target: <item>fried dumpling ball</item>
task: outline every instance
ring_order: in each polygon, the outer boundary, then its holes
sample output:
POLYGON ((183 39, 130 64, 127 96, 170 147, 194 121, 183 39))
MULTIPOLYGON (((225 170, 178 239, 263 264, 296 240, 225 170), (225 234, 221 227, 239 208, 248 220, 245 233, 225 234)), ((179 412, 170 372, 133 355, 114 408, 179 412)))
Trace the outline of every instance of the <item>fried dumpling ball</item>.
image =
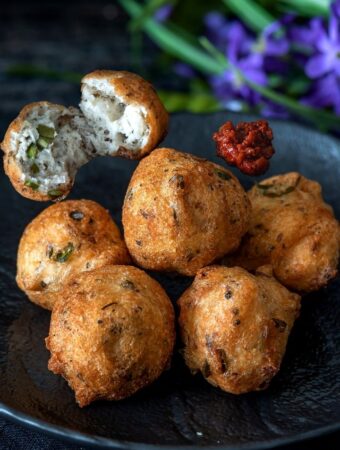
POLYGON ((85 118, 78 109, 42 101, 28 104, 20 112, 18 116, 10 125, 1 144, 1 148, 4 152, 4 168, 13 186, 22 196, 38 201, 59 200, 67 196, 72 188, 78 168, 87 163, 92 157, 93 147, 91 141, 91 133, 85 118))
POLYGON ((250 205, 246 194, 237 179, 226 169, 209 161, 168 148, 159 148, 140 162, 132 177, 126 195, 123 208, 123 222, 126 244, 135 262, 143 268, 161 271, 176 271, 184 275, 195 275, 197 270, 230 252, 235 251, 247 229, 250 212, 250 205))
POLYGON ((265 389, 279 369, 286 348, 288 337, 295 320, 299 313, 300 303, 300 296, 290 292, 273 278, 267 268, 256 276, 239 267, 229 268, 222 266, 212 266, 200 269, 193 283, 184 293, 179 300, 180 313, 179 322, 181 335, 184 345, 184 359, 193 373, 200 371, 208 382, 229 393, 238 394, 265 389))
POLYGON ((45 101, 28 104, 20 112, 17 118, 11 123, 1 144, 4 155, 4 163, 5 171, 14 187, 20 194, 33 200, 43 201, 61 199, 66 197, 72 188, 78 169, 98 155, 111 156, 121 156, 131 159, 139 159, 153 150, 166 135, 168 123, 168 114, 152 85, 138 75, 124 71, 97 70, 82 78, 82 95, 79 109, 50 103, 45 101))
POLYGON ((310 180, 295 172, 291 172, 266 179, 253 187, 249 192, 249 196, 252 206, 252 210, 250 227, 235 255, 226 259, 226 265, 239 265, 251 271, 264 264, 271 264, 277 279, 288 288, 300 292, 307 292, 314 291, 327 284, 329 280, 336 276, 339 259, 340 230, 338 221, 335 219, 332 208, 323 201, 320 183, 310 180))
POLYGON ((124 241, 118 228, 107 211, 96 202, 88 200, 69 200, 52 205, 41 212, 26 228, 20 241, 17 259, 17 284, 27 295, 31 301, 47 309, 52 309, 55 299, 56 292, 62 291, 64 284, 74 276, 82 272, 112 264, 130 264, 130 258, 124 241))
POLYGON ((81 82, 81 97, 80 108, 94 132, 92 141, 98 155, 121 156, 131 159, 140 159, 153 150, 166 135, 169 117, 165 108, 152 85, 147 81, 138 75, 127 71, 96 70, 83 78, 81 82))
POLYGON ((129 396, 156 380, 169 365, 175 340, 174 312, 171 302, 160 285, 143 271, 131 266, 109 266, 80 274, 60 295, 60 299, 56 303, 52 313, 49 336, 46 340, 46 344, 51 353, 48 369, 63 376, 75 392, 76 400, 81 408, 98 399, 119 400, 129 396))

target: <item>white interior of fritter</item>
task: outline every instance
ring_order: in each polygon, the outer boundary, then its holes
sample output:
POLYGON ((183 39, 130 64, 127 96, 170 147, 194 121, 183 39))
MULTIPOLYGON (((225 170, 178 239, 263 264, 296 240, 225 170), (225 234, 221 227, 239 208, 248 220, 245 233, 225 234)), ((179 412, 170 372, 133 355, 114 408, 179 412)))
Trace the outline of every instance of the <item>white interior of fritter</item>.
POLYGON ((19 133, 13 133, 14 142, 12 148, 17 149, 16 158, 22 172, 22 179, 24 183, 40 192, 45 193, 55 190, 73 180, 77 169, 89 160, 90 131, 84 118, 76 108, 67 108, 61 109, 53 104, 37 106, 30 111, 19 133), (53 137, 45 138, 38 133, 41 125, 48 128, 47 132, 53 134, 53 137))
POLYGON ((138 152, 147 142, 150 132, 146 118, 147 113, 144 107, 136 104, 129 104, 116 94, 114 88, 105 80, 92 80, 84 81, 82 88, 82 99, 80 105, 81 110, 88 121, 96 131, 93 137, 93 144, 99 155, 114 155, 121 148, 127 149, 131 152, 138 152))

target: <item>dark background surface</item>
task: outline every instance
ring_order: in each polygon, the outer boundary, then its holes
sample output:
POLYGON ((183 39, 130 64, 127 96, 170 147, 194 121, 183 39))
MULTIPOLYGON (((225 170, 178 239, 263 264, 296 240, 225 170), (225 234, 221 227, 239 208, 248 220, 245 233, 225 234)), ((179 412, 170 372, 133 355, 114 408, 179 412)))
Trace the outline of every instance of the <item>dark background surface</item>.
MULTIPOLYGON (((0 133, 1 140, 7 125, 6 120, 14 118, 23 105, 31 101, 46 100, 64 104, 77 104, 79 100, 79 84, 40 76, 19 75, 18 64, 33 64, 51 70, 71 71, 82 74, 98 68, 121 69, 134 70, 152 80, 158 88, 180 86, 180 81, 175 79, 171 73, 167 75, 156 69, 155 61, 158 57, 158 52, 150 41, 143 39, 143 50, 139 61, 126 28, 127 19, 115 2, 97 0, 91 2, 87 1, 59 2, 17 1, 8 2, 1 6, 0 17, 1 21, 0 36, 0 133)), ((0 418, 0 449, 77 449, 81 447, 67 444, 0 418)), ((328 436, 282 448, 299 450, 336 449, 340 447, 340 432, 328 436)), ((27 71, 27 67, 21 68, 20 72, 27 71)), ((4 176, 1 168, 0 178, 4 176)))

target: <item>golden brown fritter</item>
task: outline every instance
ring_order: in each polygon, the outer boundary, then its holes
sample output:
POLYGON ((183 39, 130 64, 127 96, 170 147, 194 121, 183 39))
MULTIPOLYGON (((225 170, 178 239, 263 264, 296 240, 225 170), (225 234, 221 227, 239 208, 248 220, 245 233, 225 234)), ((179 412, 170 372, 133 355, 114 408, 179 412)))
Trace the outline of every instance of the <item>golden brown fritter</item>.
POLYGON ((44 101, 37 102, 26 105, 8 127, 3 141, 0 146, 4 153, 4 168, 14 188, 23 196, 38 201, 63 200, 72 189, 78 169, 98 155, 120 156, 131 159, 139 159, 152 151, 166 135, 168 126, 168 114, 152 85, 138 75, 124 71, 97 70, 83 77, 81 85, 82 95, 80 106, 81 110, 44 101))
MULTIPOLYGON (((84 106, 85 94, 86 88, 90 87, 95 89, 94 94, 105 99, 114 99, 126 106, 135 106, 144 110, 143 118, 148 130, 148 135, 144 144, 141 148, 133 150, 122 143, 116 154, 129 159, 140 159, 150 152, 163 140, 167 133, 169 118, 168 114, 165 108, 152 84, 147 81, 138 75, 127 71, 95 70, 85 76, 82 80, 82 102, 80 106, 84 106)), ((133 123, 136 119, 132 115, 129 121, 133 123)), ((86 108, 82 108, 89 121, 90 119, 86 113, 86 108)), ((120 133, 126 133, 126 129, 122 128, 120 133)), ((108 110, 103 113, 107 114, 108 110)))
POLYGON ((5 173, 18 193, 27 198, 38 201, 61 200, 66 197, 72 188, 75 176, 74 166, 78 164, 83 165, 87 159, 83 150, 86 139, 79 133, 74 132, 77 137, 74 143, 78 151, 77 157, 71 150, 72 146, 66 146, 67 136, 72 136, 71 129, 75 128, 75 123, 83 120, 78 109, 42 101, 28 104, 22 109, 17 117, 12 121, 7 130, 1 145, 4 155, 3 161, 5 173), (53 139, 47 138, 48 142, 39 134, 38 130, 40 125, 56 135, 53 139), (42 137, 46 149, 40 148, 36 145, 42 137), (30 147, 35 148, 35 156, 29 154, 30 147), (48 149, 54 140, 54 151, 48 149), (60 173, 64 167, 64 174, 60 173), (64 159, 68 159, 67 164, 64 159))
POLYGON ((249 229, 236 253, 226 260, 227 265, 239 265, 251 271, 264 264, 271 264, 278 280, 288 288, 302 292, 314 291, 327 284, 329 280, 336 276, 339 257, 340 230, 338 222, 334 217, 332 208, 323 201, 320 184, 310 180, 295 172, 271 177, 254 186, 249 192, 249 196, 252 206, 251 223, 249 229))
POLYGON ((200 371, 209 383, 231 393, 238 394, 266 388, 273 377, 278 372, 285 351, 289 333, 299 312, 300 304, 300 295, 291 293, 279 283, 265 270, 256 276, 239 267, 229 268, 221 266, 210 266, 200 270, 191 286, 184 293, 179 300, 180 313, 179 322, 182 339, 185 346, 184 351, 185 360, 192 372, 200 371))
POLYGON ((31 301, 47 309, 52 309, 55 300, 55 296, 72 277, 82 272, 113 264, 129 264, 130 258, 124 241, 118 228, 106 210, 96 202, 88 200, 70 200, 55 204, 42 211, 26 228, 20 241, 17 259, 17 284, 28 296, 31 301))
POLYGON ((46 340, 46 344, 51 353, 48 368, 55 373, 63 376, 75 392, 77 402, 82 407, 97 399, 118 400, 127 397, 156 380, 170 362, 175 336, 173 307, 165 292, 160 285, 143 271, 131 266, 109 266, 80 274, 59 296, 52 313, 49 336, 46 340))
POLYGON ((168 148, 160 148, 140 162, 132 177, 125 198, 123 210, 123 227, 127 246, 135 262, 143 268, 162 271, 176 271, 185 275, 195 275, 198 269, 210 263, 237 248, 243 235, 247 231, 250 212, 249 201, 243 189, 231 172, 212 162, 168 148))

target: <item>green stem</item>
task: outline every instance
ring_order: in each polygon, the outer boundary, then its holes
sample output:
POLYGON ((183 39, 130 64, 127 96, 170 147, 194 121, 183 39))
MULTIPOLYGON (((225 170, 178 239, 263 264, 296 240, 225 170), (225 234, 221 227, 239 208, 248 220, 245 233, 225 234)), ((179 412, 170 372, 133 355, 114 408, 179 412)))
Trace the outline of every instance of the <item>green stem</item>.
POLYGON ((279 105, 286 107, 287 109, 308 119, 315 123, 316 125, 334 127, 340 125, 340 118, 334 114, 325 110, 321 110, 304 105, 286 96, 271 89, 258 84, 245 77, 238 69, 234 68, 245 83, 255 91, 261 94, 263 97, 268 99, 279 105))
POLYGON ((275 21, 275 17, 271 15, 268 11, 260 6, 256 1, 252 0, 222 0, 225 6, 230 10, 255 32, 261 32, 265 28, 271 23, 275 21))
MULTIPOLYGON (((158 23, 151 18, 147 18, 143 23, 143 27, 145 31, 162 49, 194 66, 198 69, 206 73, 219 73, 224 70, 219 63, 204 52, 197 46, 195 46, 184 40, 179 36, 172 32, 163 25, 158 23)), ((134 18, 140 15, 142 9, 140 5, 133 0, 118 0, 122 7, 134 18)))
POLYGON ((329 10, 332 0, 280 0, 278 5, 280 9, 291 12, 297 12, 300 16, 305 17, 313 17, 318 16, 329 17, 329 10))

